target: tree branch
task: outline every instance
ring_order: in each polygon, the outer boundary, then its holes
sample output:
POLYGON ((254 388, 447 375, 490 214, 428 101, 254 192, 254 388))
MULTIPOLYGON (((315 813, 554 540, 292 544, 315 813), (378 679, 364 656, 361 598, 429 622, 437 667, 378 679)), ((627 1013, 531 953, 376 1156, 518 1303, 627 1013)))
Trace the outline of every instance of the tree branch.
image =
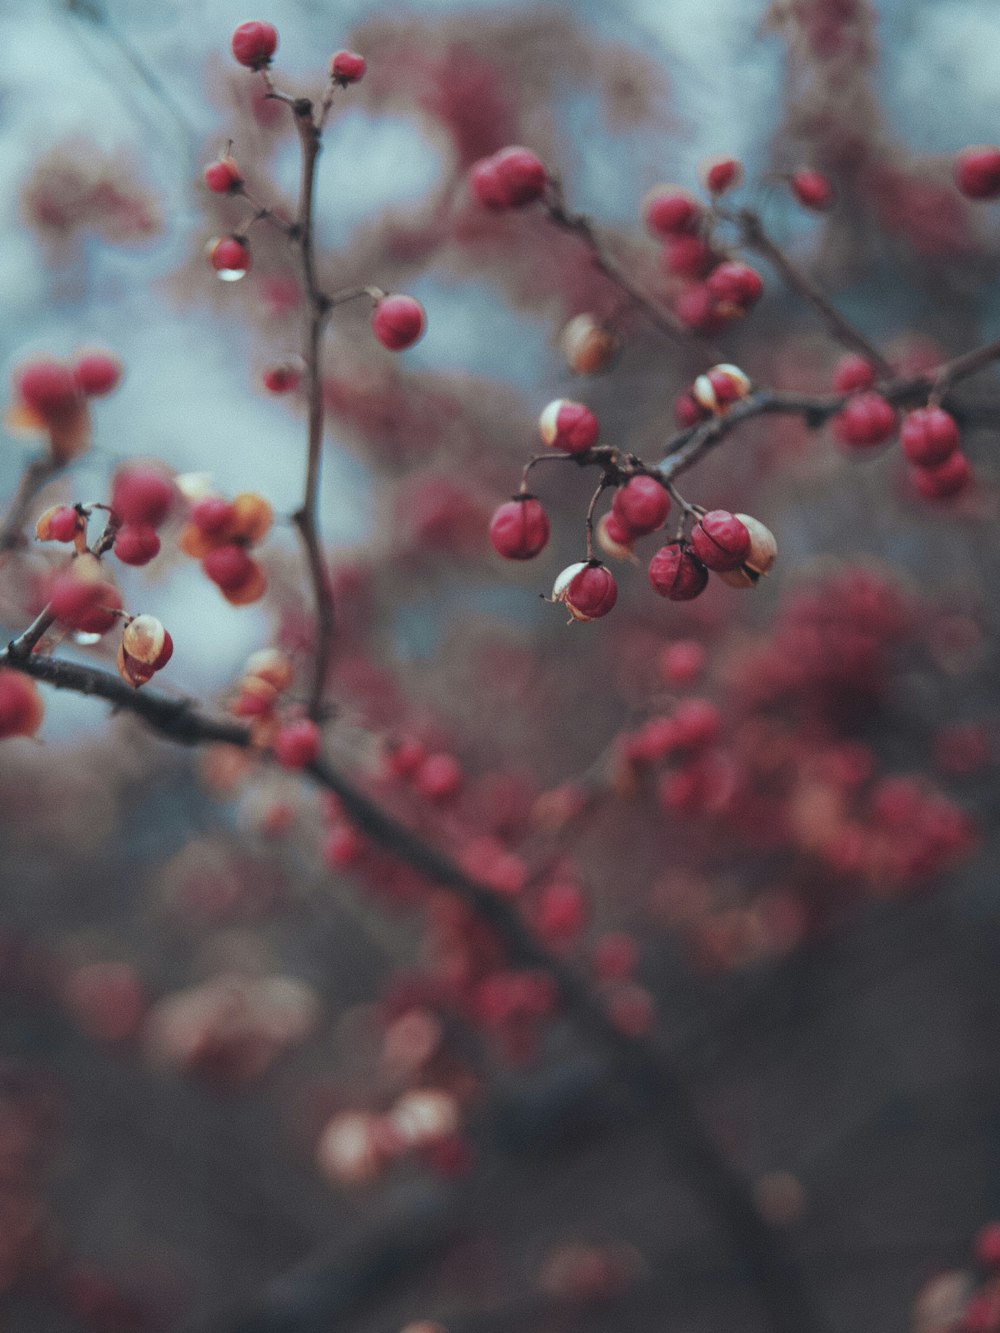
POLYGON ((32 501, 43 486, 62 470, 63 465, 55 460, 48 451, 32 459, 24 470, 17 489, 6 514, 0 524, 0 552, 14 550, 23 543, 23 527, 27 521, 32 501))

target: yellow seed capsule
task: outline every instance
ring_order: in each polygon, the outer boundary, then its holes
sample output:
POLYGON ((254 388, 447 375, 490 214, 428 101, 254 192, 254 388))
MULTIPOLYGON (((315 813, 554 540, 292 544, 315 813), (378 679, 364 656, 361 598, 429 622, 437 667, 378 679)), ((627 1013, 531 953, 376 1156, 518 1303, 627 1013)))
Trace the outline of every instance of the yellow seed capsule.
POLYGON ((160 659, 167 641, 166 630, 160 621, 151 615, 143 614, 132 619, 125 627, 122 639, 122 646, 126 654, 136 662, 150 667, 160 659))

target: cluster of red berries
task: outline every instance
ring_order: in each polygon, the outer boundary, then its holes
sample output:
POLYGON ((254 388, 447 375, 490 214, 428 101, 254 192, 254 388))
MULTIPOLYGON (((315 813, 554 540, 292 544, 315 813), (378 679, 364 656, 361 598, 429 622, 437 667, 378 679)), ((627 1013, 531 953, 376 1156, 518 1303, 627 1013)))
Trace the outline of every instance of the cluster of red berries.
POLYGON ((226 600, 235 605, 243 605, 257 601, 263 596, 267 585, 265 573, 259 564, 248 552, 269 533, 273 516, 270 504, 257 493, 245 492, 229 501, 220 496, 210 495, 197 500, 192 504, 187 521, 179 534, 178 543, 184 553, 201 561, 204 572, 219 588, 226 600))
MULTIPOLYGON (((751 587, 772 568, 778 550, 772 533, 752 516, 721 510, 691 512, 698 517, 686 539, 681 534, 658 550, 648 566, 652 590, 673 601, 686 601, 698 596, 706 588, 711 570, 735 588, 751 587)), ((614 479, 615 492, 611 510, 598 520, 597 541, 606 555, 630 560, 636 540, 662 529, 671 510, 670 492, 658 473, 651 471, 614 479)), ((490 523, 490 539, 496 552, 507 559, 524 560, 537 556, 549 541, 550 523, 540 500, 524 491, 498 507, 490 523)), ((602 561, 591 558, 566 568, 555 581, 551 600, 565 604, 574 620, 587 621, 608 614, 617 602, 617 583, 602 561)), ((555 400, 540 414, 539 433, 543 443, 569 459, 598 461, 599 420, 586 405, 567 400, 555 400)), ((749 382, 737 367, 719 366, 698 379, 688 396, 698 419, 712 412, 721 414, 749 390, 749 382)))
POLYGON ((120 384, 123 366, 113 355, 102 350, 81 351, 69 365, 46 357, 31 361, 14 372, 14 404, 7 418, 7 424, 15 430, 43 434, 48 437, 54 460, 63 465, 85 450, 89 442, 89 419, 87 400, 108 395, 120 384))
POLYGON ((894 406, 873 387, 876 379, 873 367, 863 357, 852 355, 842 359, 835 372, 834 386, 837 391, 853 395, 831 421, 831 428, 837 441, 852 450, 865 450, 883 445, 896 434, 898 426, 902 451, 909 464, 909 478, 915 490, 927 500, 948 499, 964 490, 972 479, 971 467, 960 447, 960 434, 955 419, 940 406, 928 405, 905 414, 900 426, 894 406))

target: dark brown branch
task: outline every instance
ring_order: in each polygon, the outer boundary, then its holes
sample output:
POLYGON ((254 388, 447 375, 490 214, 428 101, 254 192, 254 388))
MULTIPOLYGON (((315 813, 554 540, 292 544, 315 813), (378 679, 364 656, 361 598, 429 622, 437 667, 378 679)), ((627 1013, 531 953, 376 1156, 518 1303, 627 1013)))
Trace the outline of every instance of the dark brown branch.
POLYGON ((551 181, 547 195, 543 202, 549 219, 558 226, 579 236, 591 250, 595 266, 629 298, 630 302, 644 313, 651 323, 670 339, 687 345, 691 345, 691 333, 672 314, 650 300, 628 275, 619 262, 609 253, 590 219, 584 215, 572 213, 567 209, 561 187, 557 181, 551 181))
POLYGON ((798 294, 816 310, 836 340, 867 359, 883 378, 892 378, 894 369, 873 344, 836 309, 822 291, 799 269, 791 262, 779 246, 768 236, 758 215, 749 210, 741 210, 734 218, 740 228, 744 244, 768 260, 779 273, 786 285, 798 294))
MULTIPOLYGON (((306 557, 316 612, 316 637, 306 711, 313 720, 320 720, 323 713, 323 696, 328 673, 334 628, 334 608, 330 580, 322 545, 318 516, 318 503, 324 423, 320 350, 324 325, 332 305, 317 284, 314 249, 314 200, 316 167, 321 145, 321 133, 314 120, 312 103, 304 99, 291 99, 281 96, 292 108, 301 148, 301 180, 295 232, 300 253, 307 308, 304 356, 308 404, 308 431, 306 477, 302 504, 292 516, 301 538, 306 557)), ((272 95, 278 95, 269 83, 272 95)))
POLYGON ((62 465, 54 460, 50 452, 46 452, 31 460, 23 472, 16 492, 0 525, 0 552, 16 549, 23 542, 23 529, 28 518, 32 502, 39 491, 50 479, 61 471, 62 465))

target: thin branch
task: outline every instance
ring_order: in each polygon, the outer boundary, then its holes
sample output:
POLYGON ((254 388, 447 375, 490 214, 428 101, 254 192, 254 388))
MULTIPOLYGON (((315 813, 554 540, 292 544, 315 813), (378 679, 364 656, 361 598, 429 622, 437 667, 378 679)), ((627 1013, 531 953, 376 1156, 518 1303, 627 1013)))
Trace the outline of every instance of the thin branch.
POLYGON ((836 309, 822 291, 799 269, 792 263, 783 251, 768 235, 759 216, 750 210, 742 210, 731 219, 739 225, 744 244, 766 258, 778 271, 786 285, 798 294, 817 311, 836 340, 861 355, 872 364, 881 376, 891 378, 895 373, 894 369, 873 344, 836 309))
POLYGON ((584 215, 572 213, 567 209, 560 183, 550 180, 548 193, 543 202, 548 216, 554 224, 579 236, 591 250, 595 266, 618 287, 629 299, 664 335, 676 342, 691 346, 691 333, 669 312, 650 300, 628 275, 617 259, 608 252, 592 221, 584 215))
POLYGON ((299 531, 306 556, 316 610, 316 638, 306 712, 314 720, 320 720, 323 712, 323 696, 328 672, 334 628, 334 605, 318 521, 318 503, 324 424, 320 351, 324 324, 331 308, 330 301, 319 288, 316 278, 314 248, 314 198, 316 166, 321 146, 321 135, 313 117, 312 102, 292 99, 291 103, 301 147, 301 183, 296 226, 307 304, 307 320, 304 355, 308 402, 308 446, 305 485, 302 504, 291 517, 299 531))
POLYGON ((32 502, 40 490, 50 479, 61 471, 63 465, 55 460, 50 452, 45 452, 31 460, 23 472, 16 492, 0 525, 0 552, 16 549, 23 541, 23 529, 27 521, 32 502))

